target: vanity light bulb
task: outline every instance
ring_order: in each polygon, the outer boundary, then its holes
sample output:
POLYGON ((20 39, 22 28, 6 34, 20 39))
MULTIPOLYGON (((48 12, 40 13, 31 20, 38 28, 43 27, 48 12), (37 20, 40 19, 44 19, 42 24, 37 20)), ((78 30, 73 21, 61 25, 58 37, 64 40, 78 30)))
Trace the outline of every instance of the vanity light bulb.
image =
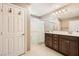
POLYGON ((61 11, 58 12, 61 13, 61 11))
POLYGON ((58 14, 58 12, 55 13, 58 14))
POLYGON ((56 16, 57 15, 60 13, 56 12, 56 16))
POLYGON ((54 15, 55 15, 55 13, 51 14, 54 15))
POLYGON ((61 10, 64 12, 65 12, 65 9, 61 10))

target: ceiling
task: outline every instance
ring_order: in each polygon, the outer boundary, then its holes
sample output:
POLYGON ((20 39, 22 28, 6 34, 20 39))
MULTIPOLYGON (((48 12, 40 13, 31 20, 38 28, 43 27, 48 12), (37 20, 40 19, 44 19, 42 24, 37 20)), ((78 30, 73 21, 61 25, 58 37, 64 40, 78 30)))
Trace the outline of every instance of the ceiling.
POLYGON ((49 13, 49 12, 54 11, 59 8, 62 7, 68 3, 32 3, 31 6, 30 13, 33 15, 38 16, 42 16, 49 13))
POLYGON ((75 17, 79 17, 79 3, 28 3, 28 4, 26 3, 22 3, 18 4, 19 3, 15 4, 26 8, 28 5, 30 6, 29 9, 30 7, 30 12, 32 15, 32 16, 40 18, 50 18, 51 19, 55 17, 58 18, 63 19, 75 17))
MULTIPOLYGON (((60 18, 63 19, 70 18, 79 17, 79 3, 73 3, 63 9, 66 10, 58 15, 55 15, 55 16, 60 18)), ((60 12, 62 10, 61 8, 60 12)), ((58 12, 58 11, 57 10, 57 12, 58 12)))

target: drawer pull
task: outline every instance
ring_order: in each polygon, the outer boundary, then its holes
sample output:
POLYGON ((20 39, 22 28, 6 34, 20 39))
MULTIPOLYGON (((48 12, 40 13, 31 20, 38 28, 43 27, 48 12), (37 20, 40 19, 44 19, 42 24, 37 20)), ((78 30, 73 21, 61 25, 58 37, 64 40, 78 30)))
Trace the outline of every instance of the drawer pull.
POLYGON ((58 42, 54 41, 55 44, 58 42))
POLYGON ((68 43, 71 41, 66 41, 68 43))

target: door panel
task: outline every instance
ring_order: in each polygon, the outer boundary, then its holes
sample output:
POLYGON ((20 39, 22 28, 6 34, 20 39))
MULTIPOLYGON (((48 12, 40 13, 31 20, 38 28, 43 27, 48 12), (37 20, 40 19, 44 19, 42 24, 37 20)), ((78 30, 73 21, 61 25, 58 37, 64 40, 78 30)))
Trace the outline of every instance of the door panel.
POLYGON ((7 39, 8 35, 8 8, 7 4, 3 4, 3 13, 2 26, 2 53, 3 51, 2 55, 8 55, 8 37, 7 39))
POLYGON ((7 56, 8 54, 8 41, 7 37, 2 37, 2 54, 3 56, 7 56))
POLYGON ((24 10, 20 8, 13 5, 7 4, 2 4, 4 5, 0 4, 0 55, 5 55, 3 56, 10 55, 19 55, 23 53, 24 53, 24 10), (1 10, 2 8, 3 10, 4 11, 1 10))
POLYGON ((20 50, 18 49, 19 47, 19 43, 18 39, 20 38, 16 37, 14 39, 14 55, 19 55, 18 51, 20 50))
POLYGON ((20 54, 24 52, 24 13, 23 9, 19 9, 18 17, 19 27, 19 52, 20 54))
POLYGON ((14 46, 13 48, 14 44, 14 41, 12 37, 10 38, 9 36, 8 41, 8 47, 9 45, 8 49, 9 47, 8 51, 9 50, 8 54, 13 56, 14 54, 14 49, 13 51, 14 46))
POLYGON ((19 54, 25 53, 24 52, 24 37, 19 37, 19 54))

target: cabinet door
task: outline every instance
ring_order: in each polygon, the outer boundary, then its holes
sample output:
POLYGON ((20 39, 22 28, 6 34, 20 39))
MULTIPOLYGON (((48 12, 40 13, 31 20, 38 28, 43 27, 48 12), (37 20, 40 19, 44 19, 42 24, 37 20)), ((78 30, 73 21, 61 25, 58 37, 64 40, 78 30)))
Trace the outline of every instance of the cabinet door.
POLYGON ((45 45, 48 46, 49 44, 48 39, 50 38, 45 36, 45 45))
POLYGON ((45 42, 46 46, 50 47, 51 49, 52 47, 52 34, 45 34, 45 42))
POLYGON ((72 40, 70 42, 70 49, 69 53, 70 51, 69 55, 72 56, 78 56, 78 46, 79 48, 78 43, 78 38, 76 37, 72 37, 72 40))
POLYGON ((53 38, 53 49, 58 50, 58 41, 59 43, 58 35, 55 35, 54 33, 53 38))
POLYGON ((2 54, 2 13, 3 15, 2 8, 2 4, 0 2, 0 57, 2 54))
POLYGON ((58 41, 53 41, 53 49, 58 50, 58 41))
POLYGON ((69 54, 69 52, 70 48, 69 50, 70 44, 69 46, 70 42, 70 41, 65 39, 63 40, 62 41, 62 52, 67 55, 69 54))
POLYGON ((78 54, 78 38, 76 37, 64 36, 60 36, 59 43, 59 51, 66 55, 73 56, 77 56, 78 54))
POLYGON ((60 36, 62 37, 58 40, 60 40, 59 43, 59 51, 66 55, 69 55, 70 45, 70 41, 68 40, 63 36, 60 36))

